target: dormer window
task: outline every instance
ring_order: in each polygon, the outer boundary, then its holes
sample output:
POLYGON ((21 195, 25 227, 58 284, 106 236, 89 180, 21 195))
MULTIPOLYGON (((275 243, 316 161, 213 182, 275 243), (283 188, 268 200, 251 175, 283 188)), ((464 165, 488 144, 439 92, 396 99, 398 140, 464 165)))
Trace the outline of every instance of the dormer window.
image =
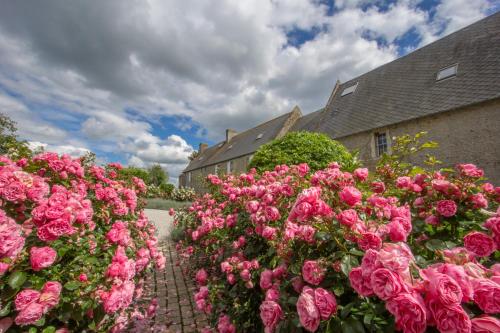
POLYGON ((454 64, 454 65, 444 68, 438 71, 436 78, 436 81, 440 81, 449 78, 457 76, 458 64, 454 64))
POLYGON ((341 94, 341 97, 354 93, 357 87, 358 83, 356 82, 355 84, 348 87, 343 90, 341 94))

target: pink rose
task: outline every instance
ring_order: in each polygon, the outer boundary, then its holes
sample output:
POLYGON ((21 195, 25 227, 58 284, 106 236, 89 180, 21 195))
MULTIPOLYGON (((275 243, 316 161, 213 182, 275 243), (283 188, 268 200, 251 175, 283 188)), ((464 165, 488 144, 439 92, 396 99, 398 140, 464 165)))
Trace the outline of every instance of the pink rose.
POLYGON ((247 269, 243 269, 240 273, 240 277, 241 277, 243 281, 249 281, 251 278, 250 271, 247 269))
POLYGON ((338 214, 338 219, 340 223, 346 226, 350 227, 354 225, 359 219, 357 212, 353 209, 349 209, 343 211, 338 214))
POLYGON ((44 268, 51 266, 54 262, 57 256, 57 252, 50 247, 40 247, 42 248, 35 247, 30 248, 30 260, 31 266, 34 271, 38 271, 44 268))
POLYGON ((471 301, 473 297, 473 290, 471 282, 464 269, 462 266, 451 264, 445 263, 447 264, 442 264, 436 267, 437 271, 443 274, 445 274, 452 278, 460 287, 462 291, 463 297, 462 301, 467 302, 471 301))
POLYGON ((459 164, 457 168, 459 168, 458 169, 462 175, 470 177, 477 178, 484 176, 484 171, 473 164, 459 164))
POLYGON ((15 323, 20 326, 28 325, 33 324, 40 319, 44 313, 44 306, 41 304, 34 302, 33 302, 19 312, 15 319, 15 323))
POLYGON ((202 268, 203 269, 198 270, 196 274, 196 281, 198 284, 199 285, 206 285, 208 276, 207 272, 202 268))
POLYGON ((424 279, 428 281, 429 297, 437 300, 441 304, 447 307, 449 307, 460 304, 462 300, 463 296, 462 291, 459 285, 449 276, 438 272, 432 268, 428 268, 421 271, 424 279))
POLYGON ((496 314, 500 313, 500 285, 488 279, 480 278, 478 279, 474 279, 472 283, 474 291, 474 302, 478 305, 480 309, 489 314, 496 314))
POLYGON ((336 312, 337 308, 337 304, 334 296, 331 292, 326 290, 322 288, 318 288, 314 290, 314 299, 316 307, 317 307, 321 317, 324 320, 329 319, 332 314, 336 312))
POLYGON ((445 217, 450 217, 455 215, 457 211, 457 207, 456 203, 452 200, 441 200, 437 202, 436 209, 439 214, 445 217))
POLYGON ((266 300, 260 306, 260 316, 265 327, 272 331, 283 317, 282 309, 279 304, 274 301, 266 300))
POLYGON ((464 237, 464 246, 467 250, 476 255, 482 257, 486 257, 491 255, 495 251, 496 247, 494 240, 489 236, 481 232, 471 232, 464 237))
POLYGON ((340 200, 344 202, 350 206, 353 206, 361 202, 362 194, 357 188, 350 186, 348 186, 343 188, 339 195, 340 200))
POLYGON ((374 233, 370 232, 364 232, 358 242, 358 244, 361 249, 365 251, 369 249, 373 249, 377 250, 381 248, 382 244, 382 240, 379 236, 374 233))
POLYGON ((24 289, 16 295, 15 302, 15 307, 17 311, 21 311, 27 307, 29 305, 34 302, 38 302, 38 301, 40 297, 40 292, 36 290, 30 289, 24 289))
POLYGON ((45 283, 41 291, 40 297, 38 302, 44 306, 45 312, 52 308, 59 303, 60 294, 62 289, 62 285, 58 282, 54 281, 50 281, 45 283))
POLYGON ((84 273, 83 273, 79 275, 79 280, 80 282, 84 282, 88 281, 88 278, 86 274, 84 273))
POLYGON ((370 186, 375 193, 383 193, 385 190, 385 184, 382 182, 372 182, 370 185, 370 186))
POLYGON ((450 307, 436 306, 433 312, 434 318, 437 328, 441 332, 448 332, 467 333, 471 332, 471 322, 469 317, 462 307, 457 305, 450 307))
POLYGON ((291 281, 293 288, 297 293, 301 293, 302 289, 304 288, 305 284, 301 277, 299 276, 295 276, 291 281))
POLYGON ((319 311, 315 304, 314 297, 314 292, 310 287, 305 287, 299 297, 296 304, 298 314, 301 325, 309 332, 314 332, 318 329, 321 319, 319 311))
POLYGON ((119 285, 113 285, 110 291, 101 293, 101 299, 103 302, 104 309, 106 313, 113 313, 118 311, 118 310, 127 308, 131 304, 134 293, 135 286, 132 281, 126 281, 119 285))
POLYGON ((271 270, 265 269, 267 270, 262 271, 261 275, 260 276, 260 287, 264 290, 266 290, 272 287, 272 277, 273 275, 271 270))
POLYGON ((425 223, 432 225, 438 225, 440 221, 439 217, 438 217, 434 215, 431 215, 425 218, 425 223))
POLYGON ((272 240, 276 237, 277 229, 273 227, 267 226, 265 226, 262 232, 262 237, 263 237, 268 240, 272 240))
POLYGON ((265 215, 269 222, 270 221, 276 221, 280 219, 281 217, 279 210, 275 207, 271 206, 267 206, 265 209, 265 215))
POLYGON ((500 320, 494 317, 488 316, 483 315, 483 316, 473 318, 471 321, 472 327, 471 333, 495 333, 500 332, 500 320))
POLYGON ((406 333, 422 333, 426 331, 427 321, 426 308, 420 295, 415 293, 412 294, 408 293, 402 293, 388 300, 385 306, 389 312, 395 316, 396 328, 406 333))
POLYGON ((366 181, 368 177, 368 173, 369 173, 367 168, 356 168, 353 173, 354 177, 360 181, 366 181))
POLYGON ((325 269, 322 267, 320 265, 317 261, 310 260, 306 260, 303 265, 302 268, 302 274, 304 281, 313 285, 319 285, 322 281, 324 279, 325 269))
POLYGON ((404 176, 402 177, 398 177, 396 181, 396 187, 400 188, 401 189, 407 189, 411 186, 412 182, 410 177, 404 176))
POLYGON ((356 267, 351 270, 349 274, 349 279, 351 287, 361 296, 367 297, 373 295, 373 290, 371 287, 371 282, 369 278, 363 275, 363 269, 360 267, 356 267))
POLYGON ((474 204, 474 208, 478 209, 483 208, 487 208, 488 206, 488 202, 485 196, 481 193, 479 193, 472 195, 470 198, 471 202, 474 204))
POLYGON ((72 227, 68 220, 62 219, 56 219, 38 228, 37 234, 40 239, 44 241, 53 241, 64 235, 70 235, 76 232, 76 229, 72 227))
POLYGON ((408 273, 409 267, 410 262, 415 261, 411 251, 408 246, 404 243, 385 243, 382 248, 382 249, 378 251, 377 259, 377 263, 386 268, 392 271, 404 276, 408 273))
POLYGON ((374 271, 371 275, 371 285, 374 292, 379 298, 386 301, 396 296, 401 293, 409 291, 405 283, 398 274, 394 273, 386 268, 379 268, 374 271))

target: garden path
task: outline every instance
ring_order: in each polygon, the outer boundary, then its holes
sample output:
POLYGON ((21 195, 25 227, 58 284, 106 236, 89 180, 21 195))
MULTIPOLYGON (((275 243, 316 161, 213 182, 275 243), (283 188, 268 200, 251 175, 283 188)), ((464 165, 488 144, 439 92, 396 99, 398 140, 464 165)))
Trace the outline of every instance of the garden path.
POLYGON ((197 311, 192 297, 195 286, 192 279, 184 273, 182 269, 178 264, 178 258, 174 242, 171 241, 169 236, 173 226, 172 220, 167 211, 160 210, 146 209, 145 212, 150 221, 156 225, 158 230, 158 237, 161 243, 160 247, 166 256, 166 267, 165 271, 156 271, 149 281, 147 281, 145 291, 153 297, 158 297, 159 306, 155 321, 153 332, 178 332, 183 333, 198 332, 207 325, 206 317, 197 311))

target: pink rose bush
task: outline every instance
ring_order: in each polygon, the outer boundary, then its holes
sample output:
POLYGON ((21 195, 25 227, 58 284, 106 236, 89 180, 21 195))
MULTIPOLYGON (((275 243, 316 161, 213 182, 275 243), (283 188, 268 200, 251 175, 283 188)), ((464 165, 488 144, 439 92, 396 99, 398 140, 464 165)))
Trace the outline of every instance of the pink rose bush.
POLYGON ((142 211, 146 187, 142 181, 121 176, 119 164, 111 164, 105 167, 83 164, 82 160, 50 153, 42 153, 31 158, 15 162, 4 156, 0 156, 0 331, 11 330, 15 332, 27 331, 64 332, 85 330, 119 332, 131 328, 142 332, 149 324, 149 320, 155 311, 155 304, 141 299, 144 280, 153 265, 160 269, 165 266, 165 258, 157 246, 154 227, 147 219, 142 211))
POLYGON ((383 161, 373 173, 365 169, 345 170, 335 162, 325 169, 310 173, 308 167, 279 165, 273 170, 258 174, 254 169, 240 175, 208 176, 211 192, 199 197, 189 208, 175 212, 177 250, 183 262, 190 268, 199 287, 194 296, 197 307, 210 317, 210 326, 217 332, 247 331, 294 332, 298 327, 309 332, 384 332, 394 330, 415 333, 430 331, 449 332, 497 332, 500 312, 500 267, 498 263, 500 240, 500 188, 484 182, 482 170, 471 164, 460 164, 453 170, 429 171, 400 163, 396 160, 383 161))

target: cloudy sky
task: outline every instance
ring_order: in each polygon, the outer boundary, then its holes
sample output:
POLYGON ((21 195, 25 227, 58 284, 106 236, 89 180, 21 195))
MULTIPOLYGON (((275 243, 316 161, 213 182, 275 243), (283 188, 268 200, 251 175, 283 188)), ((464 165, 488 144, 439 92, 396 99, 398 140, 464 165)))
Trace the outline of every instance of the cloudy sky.
POLYGON ((91 149, 103 160, 142 166, 157 162, 169 170, 172 182, 186 165, 187 157, 199 142, 213 143, 223 138, 225 128, 245 129, 290 110, 297 103, 306 114, 324 106, 336 80, 345 81, 396 58, 495 12, 500 10, 500 0, 404 0, 396 1, 340 0, 334 1, 302 0, 176 0, 12 1, 2 0, 0 4, 0 111, 17 121, 21 136, 36 145, 44 145, 47 149, 77 155, 91 149))

